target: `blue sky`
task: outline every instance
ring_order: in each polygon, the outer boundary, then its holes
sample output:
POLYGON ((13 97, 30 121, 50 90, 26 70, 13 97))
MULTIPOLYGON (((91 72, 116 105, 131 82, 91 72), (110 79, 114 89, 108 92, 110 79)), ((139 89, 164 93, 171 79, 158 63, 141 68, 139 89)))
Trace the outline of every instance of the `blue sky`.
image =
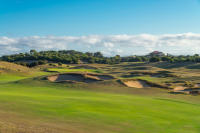
POLYGON ((143 33, 154 34, 165 34, 184 33, 191 32, 198 33, 200 30, 200 2, 197 0, 0 0, 0 35, 12 36, 53 35, 76 35, 74 36, 96 34, 100 35, 115 34, 139 34, 143 33))
POLYGON ((175 54, 191 54, 198 53, 200 49, 200 0, 0 0, 0 55, 27 51, 30 49, 42 50, 57 49, 73 49, 83 51, 101 51, 106 55, 123 54, 121 55, 132 54, 145 54, 153 50, 158 50, 175 54), (193 48, 188 51, 192 44, 193 48))

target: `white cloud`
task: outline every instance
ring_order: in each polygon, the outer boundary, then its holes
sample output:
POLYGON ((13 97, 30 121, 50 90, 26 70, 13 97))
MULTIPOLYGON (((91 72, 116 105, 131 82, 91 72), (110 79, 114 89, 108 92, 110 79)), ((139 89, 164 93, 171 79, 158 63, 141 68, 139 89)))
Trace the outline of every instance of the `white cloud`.
POLYGON ((0 37, 0 45, 10 45, 8 44, 16 43, 16 40, 11 38, 5 37, 0 37))
POLYGON ((31 49, 35 49, 39 51, 42 50, 71 50, 71 49, 85 52, 87 51, 94 52, 99 51, 103 52, 107 56, 112 56, 116 54, 119 54, 123 56, 136 54, 143 55, 148 53, 154 50, 162 51, 166 53, 177 54, 191 54, 200 53, 200 34, 188 33, 182 34, 176 34, 154 35, 149 34, 133 35, 112 35, 102 36, 98 35, 84 36, 46 36, 42 37, 38 36, 23 37, 19 38, 4 37, 0 37, 0 55, 17 53, 20 52, 27 52, 31 49))
POLYGON ((110 42, 104 42, 104 47, 110 47, 110 48, 114 47, 114 44, 110 42))

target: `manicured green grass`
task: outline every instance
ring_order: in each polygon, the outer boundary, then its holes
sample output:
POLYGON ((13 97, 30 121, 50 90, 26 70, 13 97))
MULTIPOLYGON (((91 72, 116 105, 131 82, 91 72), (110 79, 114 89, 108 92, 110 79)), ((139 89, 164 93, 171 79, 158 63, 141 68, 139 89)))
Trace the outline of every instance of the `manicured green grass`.
MULTIPOLYGON (((47 81, 36 78, 30 79, 33 77, 50 74, 45 72, 36 71, 30 74, 24 72, 20 74, 16 72, 17 73, 4 73, 0 75, 0 132, 11 133, 69 133, 138 133, 200 133, 200 96, 180 95, 174 95, 167 93, 167 90, 163 90, 151 88, 138 89, 134 88, 126 88, 114 81, 110 81, 99 83, 83 84, 85 83, 74 84, 62 83, 51 83, 47 81)), ((124 73, 133 71, 138 64, 128 64, 124 63, 124 66, 111 66, 105 69, 109 72, 119 72, 124 73)), ((100 73, 104 70, 101 71, 93 69, 78 69, 56 68, 48 68, 49 71, 64 72, 93 72, 100 73)), ((164 82, 169 80, 173 80, 173 78, 162 78, 146 76, 139 76, 130 78, 134 78, 146 80, 153 82, 164 82)))
POLYGON ((27 78, 26 76, 17 75, 11 74, 0 74, 0 83, 14 81, 19 80, 27 78))
POLYGON ((50 74, 47 72, 43 72, 37 71, 31 74, 27 73, 28 74, 20 73, 22 74, 16 73, 10 73, 12 72, 5 73, 1 73, 0 76, 0 83, 10 82, 24 79, 38 76, 46 75, 50 74))
POLYGON ((102 73, 102 71, 94 69, 75 69, 61 68, 48 68, 47 70, 49 71, 62 73, 67 72, 91 72, 98 73, 102 73))
MULTIPOLYGON (((0 86, 0 113, 3 112, 15 113, 23 116, 23 119, 27 119, 29 121, 33 121, 39 119, 43 121, 53 121, 58 124, 62 123, 67 125, 66 132, 68 127, 72 128, 79 127, 78 129, 80 133, 84 132, 91 133, 157 133, 199 133, 200 129, 199 125, 200 121, 200 104, 182 100, 175 100, 171 98, 154 96, 146 96, 131 94, 125 94, 109 93, 96 91, 92 91, 81 89, 77 86, 71 87, 63 85, 31 80, 27 80, 16 83, 2 84, 0 86)), ((45 127, 51 129, 52 127, 45 127)), ((4 120, 0 120, 1 123, 4 120)))

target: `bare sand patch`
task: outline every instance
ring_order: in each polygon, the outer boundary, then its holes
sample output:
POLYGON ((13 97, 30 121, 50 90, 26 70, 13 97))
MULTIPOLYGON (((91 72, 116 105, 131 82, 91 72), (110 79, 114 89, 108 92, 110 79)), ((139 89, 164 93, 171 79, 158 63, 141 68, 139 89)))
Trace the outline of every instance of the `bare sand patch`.
POLYGON ((187 87, 182 86, 178 86, 174 88, 174 91, 182 91, 186 89, 187 87))
POLYGON ((200 83, 198 83, 193 86, 195 87, 200 87, 200 83))
POLYGON ((149 84, 144 81, 138 80, 130 80, 122 82, 128 87, 140 88, 151 87, 149 84))
POLYGON ((171 77, 176 77, 178 76, 171 73, 172 72, 164 71, 153 72, 143 71, 134 71, 136 72, 132 72, 121 76, 127 78, 131 77, 144 76, 148 76, 160 78, 171 77))
POLYGON ((93 74, 89 74, 73 73, 67 73, 65 74, 60 74, 49 76, 47 78, 49 81, 54 82, 72 81, 77 82, 84 82, 88 83, 93 82, 101 81, 114 79, 115 78, 109 75, 103 75, 93 74))
POLYGON ((126 79, 122 80, 118 80, 121 81, 119 82, 126 86, 128 87, 139 88, 143 88, 152 87, 166 89, 171 89, 171 87, 161 84, 159 84, 148 81, 140 79, 126 79))

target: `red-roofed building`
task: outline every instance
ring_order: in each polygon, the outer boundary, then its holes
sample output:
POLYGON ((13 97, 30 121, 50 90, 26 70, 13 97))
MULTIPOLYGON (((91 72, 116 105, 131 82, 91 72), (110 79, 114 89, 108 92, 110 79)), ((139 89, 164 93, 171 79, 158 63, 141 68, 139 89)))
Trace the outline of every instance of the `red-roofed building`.
POLYGON ((159 57, 164 56, 166 55, 162 52, 158 51, 154 51, 150 53, 149 56, 156 56, 159 57))

